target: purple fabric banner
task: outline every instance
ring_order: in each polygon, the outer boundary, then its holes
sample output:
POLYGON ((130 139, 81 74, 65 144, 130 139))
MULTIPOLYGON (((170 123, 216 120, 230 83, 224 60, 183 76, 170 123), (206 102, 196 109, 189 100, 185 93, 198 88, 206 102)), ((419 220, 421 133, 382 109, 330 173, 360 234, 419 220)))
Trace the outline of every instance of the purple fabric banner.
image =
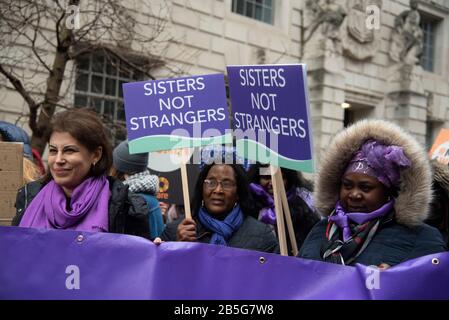
POLYGON ((124 235, 53 230, 42 230, 14 227, 0 227, 0 299, 212 299, 268 299, 272 300, 295 299, 449 299, 449 253, 441 253, 409 261, 382 272, 364 266, 348 267, 297 258, 204 244, 188 243, 164 243, 158 247, 146 239, 124 235))

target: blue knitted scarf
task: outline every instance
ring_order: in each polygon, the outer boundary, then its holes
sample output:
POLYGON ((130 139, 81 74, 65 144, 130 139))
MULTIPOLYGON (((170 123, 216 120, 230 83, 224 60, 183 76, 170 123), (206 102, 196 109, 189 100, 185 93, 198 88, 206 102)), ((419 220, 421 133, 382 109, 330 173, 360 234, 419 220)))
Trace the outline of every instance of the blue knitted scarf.
POLYGON ((243 223, 244 216, 239 205, 236 205, 223 221, 218 220, 214 218, 208 213, 204 207, 200 208, 198 217, 201 224, 207 229, 213 232, 210 244, 214 244, 227 246, 227 243, 231 237, 234 232, 238 230, 243 223))

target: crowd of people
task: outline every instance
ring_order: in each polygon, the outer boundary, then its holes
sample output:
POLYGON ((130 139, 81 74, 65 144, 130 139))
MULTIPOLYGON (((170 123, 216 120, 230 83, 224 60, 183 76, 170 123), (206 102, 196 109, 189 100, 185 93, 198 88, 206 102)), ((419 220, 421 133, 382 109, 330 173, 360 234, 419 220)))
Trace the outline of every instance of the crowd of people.
MULTIPOLYGON (((124 141, 113 149, 106 129, 96 114, 85 109, 70 109, 56 114, 52 120, 48 145, 48 168, 45 173, 41 158, 33 153, 27 133, 11 124, 0 121, 0 136, 2 141, 24 142, 24 173, 24 185, 17 193, 16 214, 11 225, 24 227, 120 233, 144 237, 158 244, 164 241, 198 242, 279 254, 279 248, 274 191, 267 165, 256 163, 246 168, 242 164, 218 161, 203 164, 194 189, 191 193, 191 218, 185 216, 183 206, 160 203, 156 197, 159 187, 159 178, 148 171, 148 154, 130 154, 128 142, 124 141)), ((282 176, 297 245, 300 250, 297 257, 344 265, 363 264, 386 268, 414 258, 447 250, 449 229, 449 166, 430 160, 425 150, 413 137, 391 122, 379 120, 363 120, 345 129, 336 136, 321 160, 313 183, 294 170, 282 168, 282 176)), ((289 253, 293 245, 288 241, 289 253)), ((222 159, 230 159, 224 153, 222 159)))

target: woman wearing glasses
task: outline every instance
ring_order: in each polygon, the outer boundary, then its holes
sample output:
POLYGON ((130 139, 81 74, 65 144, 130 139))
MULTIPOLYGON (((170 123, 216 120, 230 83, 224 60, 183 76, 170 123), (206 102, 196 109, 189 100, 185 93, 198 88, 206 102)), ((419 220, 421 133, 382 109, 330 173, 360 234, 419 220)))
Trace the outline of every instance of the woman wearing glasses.
POLYGON ((162 241, 186 241, 207 243, 274 253, 279 252, 278 242, 272 230, 265 224, 252 217, 254 209, 245 172, 241 165, 233 164, 211 164, 204 167, 200 173, 194 192, 192 204, 192 219, 185 219, 180 222, 176 221, 168 224, 161 236, 162 241))

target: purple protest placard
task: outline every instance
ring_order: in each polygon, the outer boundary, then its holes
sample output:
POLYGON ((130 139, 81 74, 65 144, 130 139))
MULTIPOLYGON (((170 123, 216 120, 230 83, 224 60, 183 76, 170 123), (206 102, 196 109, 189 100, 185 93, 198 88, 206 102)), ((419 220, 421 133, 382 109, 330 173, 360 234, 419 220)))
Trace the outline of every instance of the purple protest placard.
POLYGON ((130 83, 123 84, 123 89, 128 136, 130 152, 135 153, 147 152, 180 148, 189 148, 197 146, 212 144, 232 143, 232 136, 230 132, 226 132, 230 125, 227 108, 225 87, 223 74, 206 75, 130 83))
POLYGON ((158 247, 148 240, 139 237, 117 234, 80 232, 65 230, 51 230, 14 227, 0 227, 0 299, 199 299, 245 299, 249 300, 264 299, 449 299, 449 252, 439 253, 408 261, 383 271, 361 265, 352 267, 222 246, 187 242, 165 242, 158 247))
POLYGON ((299 64, 292 65, 267 65, 245 66, 227 66, 228 75, 238 154, 249 159, 272 164, 276 166, 309 172, 314 172, 314 167, 312 157, 312 146, 309 104, 308 100, 305 65, 299 64))

